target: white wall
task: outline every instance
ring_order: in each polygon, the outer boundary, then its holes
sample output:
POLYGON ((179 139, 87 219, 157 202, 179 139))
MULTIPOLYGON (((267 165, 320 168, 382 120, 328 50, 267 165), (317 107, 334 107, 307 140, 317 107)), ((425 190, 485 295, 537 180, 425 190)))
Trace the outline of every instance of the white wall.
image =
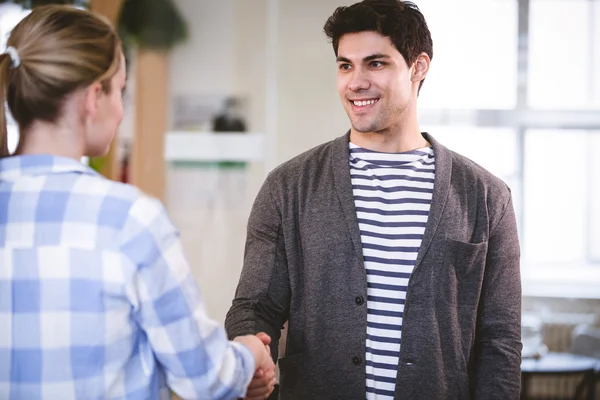
POLYGON ((236 56, 235 51, 236 29, 235 22, 236 0, 176 0, 175 3, 182 16, 187 22, 189 33, 188 40, 174 49, 170 58, 170 86, 173 94, 217 93, 233 91, 236 56))
MULTIPOLYGON (((249 96, 251 101, 250 118, 250 130, 262 132, 266 129, 267 76, 269 57, 267 46, 267 16, 268 0, 221 0, 217 1, 201 0, 176 0, 177 6, 189 24, 190 36, 189 40, 175 49, 171 56, 170 82, 172 95, 183 94, 195 94, 230 93, 249 96)), ((344 133, 349 126, 335 90, 335 61, 331 46, 322 32, 323 24, 337 6, 351 4, 355 1, 329 0, 309 0, 303 1, 279 0, 278 45, 276 50, 277 76, 277 140, 278 161, 282 162, 307 149, 344 133)))
POLYGON ((336 7, 353 1, 329 0, 309 0, 305 1, 279 0, 276 35, 269 40, 268 12, 271 0, 176 0, 176 4, 189 25, 190 39, 172 51, 170 62, 170 83, 171 97, 182 94, 230 94, 246 96, 250 99, 249 130, 266 133, 268 162, 252 164, 246 172, 209 171, 195 168, 168 168, 166 201, 170 214, 181 231, 183 242, 196 278, 203 292, 209 314, 222 322, 231 303, 242 265, 246 223, 251 205, 268 169, 308 149, 344 133, 349 126, 335 89, 335 61, 331 46, 322 31, 323 24, 336 7), (273 108, 266 107, 272 94, 276 100, 273 108), (277 82, 274 92, 269 93, 269 83, 277 82), (269 43, 277 44, 271 49, 269 43))
MULTIPOLYGON (((219 184, 224 178, 216 171, 205 169, 167 166, 165 202, 174 223, 181 232, 181 239, 193 273, 202 291, 208 314, 222 323, 231 302, 241 267, 243 243, 243 223, 246 213, 239 203, 231 204, 228 200, 233 196, 219 184)), ((235 0, 203 1, 193 0, 176 0, 176 5, 188 24, 189 34, 188 40, 174 49, 170 56, 170 126, 173 120, 172 99, 179 95, 219 95, 233 93, 235 85, 236 49, 235 0)))
POLYGON ((279 78, 278 144, 279 160, 284 161, 312 147, 341 135, 350 127, 338 97, 335 84, 336 63, 332 47, 323 32, 323 25, 337 6, 351 4, 356 1, 326 0, 295 1, 284 0, 280 1, 280 15, 279 78))

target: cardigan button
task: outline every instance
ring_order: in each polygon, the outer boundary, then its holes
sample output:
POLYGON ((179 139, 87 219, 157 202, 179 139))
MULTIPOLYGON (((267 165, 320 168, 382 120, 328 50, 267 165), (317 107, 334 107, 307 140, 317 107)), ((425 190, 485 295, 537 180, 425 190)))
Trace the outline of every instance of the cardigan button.
POLYGON ((352 358, 352 363, 357 366, 361 364, 362 360, 360 357, 355 356, 355 357, 352 358))
POLYGON ((355 299, 355 303, 358 305, 362 305, 364 302, 364 298, 361 296, 357 296, 355 299))

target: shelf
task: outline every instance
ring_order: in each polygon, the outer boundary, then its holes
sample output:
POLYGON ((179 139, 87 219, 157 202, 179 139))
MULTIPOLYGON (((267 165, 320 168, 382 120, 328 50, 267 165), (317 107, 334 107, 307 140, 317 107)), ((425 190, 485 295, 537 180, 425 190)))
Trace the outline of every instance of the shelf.
POLYGON ((264 135, 260 133, 201 132, 173 131, 165 134, 165 144, 164 157, 166 162, 179 162, 183 161, 200 162, 217 162, 221 161, 242 162, 262 161, 264 156, 264 135))

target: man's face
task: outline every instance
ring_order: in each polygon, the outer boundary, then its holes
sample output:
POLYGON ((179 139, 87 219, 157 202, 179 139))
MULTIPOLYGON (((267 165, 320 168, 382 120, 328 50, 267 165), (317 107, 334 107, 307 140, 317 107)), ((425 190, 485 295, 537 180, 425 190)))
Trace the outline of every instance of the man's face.
POLYGON ((416 101, 416 87, 411 79, 412 72, 403 57, 393 44, 390 38, 371 31, 345 34, 339 39, 337 65, 337 87, 342 103, 354 129, 359 132, 364 133, 377 132, 394 128, 402 125, 403 113, 411 101, 416 101))

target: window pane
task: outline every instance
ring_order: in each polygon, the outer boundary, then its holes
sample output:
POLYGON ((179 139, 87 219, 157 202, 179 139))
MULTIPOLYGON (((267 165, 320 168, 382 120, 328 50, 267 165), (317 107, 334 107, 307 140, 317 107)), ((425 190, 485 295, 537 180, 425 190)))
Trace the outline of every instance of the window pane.
POLYGON ((593 59, 592 70, 594 74, 593 79, 593 107, 600 107, 600 73, 598 70, 600 67, 600 48, 599 50, 600 42, 600 1, 594 1, 589 3, 591 4, 594 21, 593 22, 593 31, 592 55, 593 59))
POLYGON ((600 31, 597 26, 600 22, 600 6, 595 2, 587 0, 531 0, 530 17, 529 81, 529 105, 535 108, 545 109, 560 108, 592 108, 600 106, 599 60, 600 31))
POLYGON ((495 175, 506 181, 515 179, 517 170, 517 149, 516 134, 512 129, 494 128, 462 127, 434 126, 422 126, 422 130, 429 132, 435 139, 448 148, 469 158, 488 170, 495 175))
MULTIPOLYGON (((593 202, 592 195, 598 192, 598 161, 595 162, 596 171, 592 171, 592 145, 598 146, 599 132, 573 131, 533 130, 526 133, 526 143, 524 184, 525 192, 524 217, 524 259, 533 265, 579 266, 590 262, 588 255, 591 227, 594 223, 590 221, 591 210, 594 206, 597 217, 600 201, 593 202)), ((597 219, 594 230, 598 232, 597 219)))
POLYGON ((460 2, 435 0, 416 0, 424 15, 431 31, 434 47, 434 54, 430 70, 420 96, 420 107, 426 108, 485 109, 513 109, 516 103, 517 33, 517 2, 509 0, 469 0, 460 2))
POLYGON ((591 208, 590 213, 590 231, 589 246, 591 261, 600 265, 600 156, 600 132, 596 132, 590 136, 590 145, 588 148, 588 155, 591 166, 590 171, 591 171, 589 183, 589 187, 591 194, 589 203, 591 208))

